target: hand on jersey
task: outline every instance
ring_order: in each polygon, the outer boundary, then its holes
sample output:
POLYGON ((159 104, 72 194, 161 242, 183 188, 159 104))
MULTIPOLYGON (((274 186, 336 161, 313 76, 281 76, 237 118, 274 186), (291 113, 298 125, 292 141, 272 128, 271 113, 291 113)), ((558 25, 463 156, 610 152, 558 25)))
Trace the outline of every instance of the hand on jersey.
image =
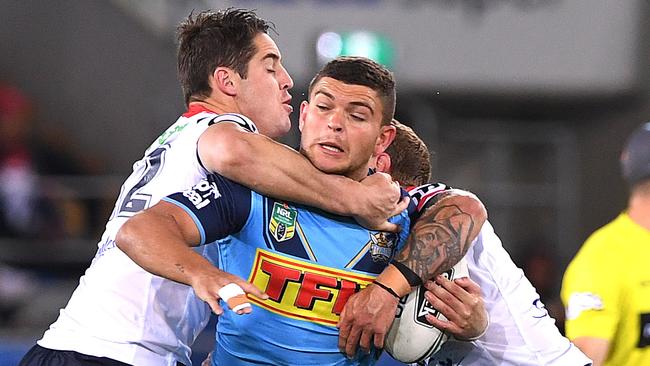
POLYGON ((361 225, 369 229, 390 232, 397 232, 401 229, 398 225, 388 222, 387 219, 400 213, 408 207, 409 201, 408 197, 401 198, 401 191, 398 183, 393 181, 390 175, 378 172, 367 177, 361 181, 362 192, 355 195, 356 201, 352 212, 356 212, 353 217, 361 225))
POLYGON ((427 289, 425 296, 432 306, 439 311, 446 317, 447 321, 439 319, 429 314, 426 315, 427 321, 438 329, 446 331, 459 340, 473 340, 481 336, 486 330, 489 323, 488 315, 481 295, 480 286, 466 276, 451 281, 439 274, 434 281, 428 281, 424 284, 427 289))
POLYGON ((191 285, 197 296, 207 303, 215 314, 220 315, 224 312, 219 303, 219 299, 224 300, 230 309, 241 315, 250 313, 252 309, 246 297, 249 294, 266 301, 269 296, 254 285, 236 276, 212 267, 193 277, 191 285))
POLYGON ((395 317, 398 299, 377 285, 370 285, 350 297, 343 309, 338 325, 339 331, 339 337, 338 348, 350 358, 354 357, 358 346, 365 352, 369 352, 372 343, 377 348, 383 348, 385 337, 395 317))

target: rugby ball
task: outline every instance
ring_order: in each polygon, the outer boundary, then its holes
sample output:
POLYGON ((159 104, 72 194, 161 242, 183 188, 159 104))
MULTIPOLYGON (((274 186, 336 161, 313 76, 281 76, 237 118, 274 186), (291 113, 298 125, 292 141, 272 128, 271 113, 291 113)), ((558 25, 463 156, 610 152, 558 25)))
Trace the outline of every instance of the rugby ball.
MULTIPOLYGON (((426 290, 425 286, 420 286, 401 299, 398 305, 395 318, 387 335, 384 348, 396 360, 406 363, 414 363, 422 360, 437 352, 448 339, 449 335, 428 323, 425 317, 427 313, 445 321, 447 319, 431 305, 424 296, 426 290)), ((468 276, 467 262, 464 258, 451 269, 442 275, 448 278, 453 279, 468 276)))

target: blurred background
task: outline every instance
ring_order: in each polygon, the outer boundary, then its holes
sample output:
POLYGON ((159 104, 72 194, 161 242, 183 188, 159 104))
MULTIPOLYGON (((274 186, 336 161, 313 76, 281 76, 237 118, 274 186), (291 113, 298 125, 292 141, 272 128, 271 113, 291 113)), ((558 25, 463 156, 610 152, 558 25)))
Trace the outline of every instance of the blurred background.
MULTIPOLYGON (((562 329, 563 310, 558 296, 562 272, 587 236, 625 208, 627 191, 619 172, 618 159, 625 138, 637 125, 650 119, 648 1, 636 0, 232 0, 114 0, 0 1, 0 365, 13 365, 58 315, 97 249, 96 245, 121 184, 148 145, 183 112, 182 94, 175 75, 175 27, 190 11, 233 6, 257 9, 260 16, 274 22, 279 34, 272 34, 294 79, 294 108, 305 98, 306 85, 322 63, 340 54, 367 55, 392 68, 398 81, 397 119, 414 128, 433 150, 434 179, 475 192, 486 203, 491 221, 516 263, 524 269, 562 329)), ((209 335, 196 344, 197 358, 211 346, 209 335)), ((283 142, 297 144, 296 129, 283 142)))

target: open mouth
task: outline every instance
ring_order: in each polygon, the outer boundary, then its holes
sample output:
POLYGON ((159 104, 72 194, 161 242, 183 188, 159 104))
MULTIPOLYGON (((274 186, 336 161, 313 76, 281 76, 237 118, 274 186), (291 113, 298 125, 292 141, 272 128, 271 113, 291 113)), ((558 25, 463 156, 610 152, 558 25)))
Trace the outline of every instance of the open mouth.
POLYGON ((330 151, 339 153, 344 151, 339 147, 338 146, 326 143, 320 143, 322 144, 318 144, 324 149, 330 151))

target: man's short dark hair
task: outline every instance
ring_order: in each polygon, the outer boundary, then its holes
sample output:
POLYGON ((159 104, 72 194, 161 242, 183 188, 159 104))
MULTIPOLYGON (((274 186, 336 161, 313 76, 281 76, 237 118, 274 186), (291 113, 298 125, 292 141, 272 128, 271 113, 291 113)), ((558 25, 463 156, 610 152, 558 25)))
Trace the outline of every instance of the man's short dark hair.
POLYGON ((395 110, 396 93, 395 80, 392 72, 374 61, 363 57, 339 57, 327 63, 317 74, 312 80, 309 86, 309 94, 310 96, 314 85, 322 78, 327 77, 352 85, 360 85, 368 87, 377 93, 382 103, 383 114, 382 117, 382 125, 388 125, 393 118, 395 110))
POLYGON ((196 15, 190 14, 188 18, 178 26, 178 39, 179 45, 177 59, 178 76, 183 90, 185 103, 188 104, 193 96, 206 97, 210 95, 209 77, 217 67, 229 67, 236 71, 242 78, 246 79, 248 63, 257 50, 253 41, 256 36, 261 33, 267 33, 269 29, 275 30, 272 24, 258 17, 254 12, 249 10, 229 8, 221 11, 203 11, 196 15))

